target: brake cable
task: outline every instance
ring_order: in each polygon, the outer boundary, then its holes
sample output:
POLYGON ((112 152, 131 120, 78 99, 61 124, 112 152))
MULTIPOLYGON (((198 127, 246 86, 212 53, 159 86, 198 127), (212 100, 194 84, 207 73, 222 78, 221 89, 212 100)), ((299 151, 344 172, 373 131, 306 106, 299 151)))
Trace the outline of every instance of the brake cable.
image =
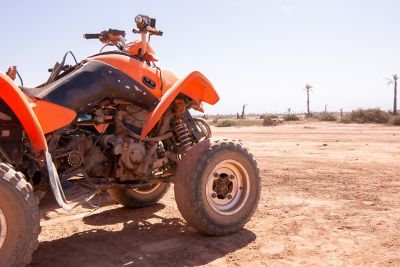
POLYGON ((22 87, 24 84, 22 78, 19 73, 18 70, 16 71, 18 78, 19 76, 19 79, 22 87))
POLYGON ((62 63, 56 63, 54 68, 53 69, 47 82, 46 81, 46 85, 49 84, 55 80, 55 79, 60 73, 62 71, 65 64, 66 58, 69 55, 67 54, 71 54, 71 55, 75 61, 76 65, 78 64, 78 60, 77 62, 75 55, 71 52, 73 51, 68 51, 64 56, 61 62, 62 63))

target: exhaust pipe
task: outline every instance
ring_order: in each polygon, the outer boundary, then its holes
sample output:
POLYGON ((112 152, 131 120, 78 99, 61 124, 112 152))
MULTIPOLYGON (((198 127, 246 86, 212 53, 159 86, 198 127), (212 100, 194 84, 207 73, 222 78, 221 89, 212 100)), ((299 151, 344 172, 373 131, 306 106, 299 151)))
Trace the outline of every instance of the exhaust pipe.
POLYGON ((45 154, 48 173, 50 183, 53 194, 56 200, 60 207, 67 211, 69 211, 73 208, 67 203, 60 181, 58 174, 58 173, 52 159, 51 154, 47 151, 46 150, 45 154))

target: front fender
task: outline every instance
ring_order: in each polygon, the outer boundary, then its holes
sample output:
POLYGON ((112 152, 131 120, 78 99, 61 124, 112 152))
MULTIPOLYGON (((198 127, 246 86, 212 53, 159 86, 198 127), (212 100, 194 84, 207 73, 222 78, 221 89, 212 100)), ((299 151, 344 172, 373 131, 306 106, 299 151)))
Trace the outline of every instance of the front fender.
POLYGON ((0 97, 10 108, 14 113, 20 122, 22 126, 26 132, 31 143, 32 148, 37 156, 43 151, 44 152, 48 151, 46 140, 43 131, 35 114, 32 108, 30 103, 27 98, 8 76, 0 72, 0 97))
POLYGON ((215 89, 211 83, 201 72, 195 71, 186 76, 186 77, 179 80, 161 97, 160 101, 156 107, 152 112, 148 114, 141 133, 141 139, 147 136, 147 135, 152 129, 162 116, 179 93, 183 93, 192 99, 197 103, 205 102, 212 105, 219 101, 219 97, 215 89))

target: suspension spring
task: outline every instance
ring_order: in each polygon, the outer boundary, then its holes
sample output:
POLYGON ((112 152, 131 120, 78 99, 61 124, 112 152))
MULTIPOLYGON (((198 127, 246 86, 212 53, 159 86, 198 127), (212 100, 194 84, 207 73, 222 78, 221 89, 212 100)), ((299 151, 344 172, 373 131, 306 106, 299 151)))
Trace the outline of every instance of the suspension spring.
POLYGON ((183 152, 184 153, 191 148, 193 144, 190 136, 190 132, 186 123, 181 119, 177 119, 175 123, 175 129, 179 142, 179 144, 183 152))

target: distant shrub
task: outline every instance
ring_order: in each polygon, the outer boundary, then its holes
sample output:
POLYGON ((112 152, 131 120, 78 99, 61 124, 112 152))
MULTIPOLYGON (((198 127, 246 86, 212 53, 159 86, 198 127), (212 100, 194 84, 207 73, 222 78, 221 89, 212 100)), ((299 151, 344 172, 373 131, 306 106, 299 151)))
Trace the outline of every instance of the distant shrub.
POLYGON ((350 119, 352 122, 361 123, 387 123, 390 119, 390 114, 386 112, 379 109, 358 109, 360 110, 352 111, 350 115, 350 119))
POLYGON ((218 118, 215 118, 212 120, 212 124, 215 125, 218 123, 219 119, 218 118))
POLYGON ((289 115, 286 115, 282 118, 286 121, 298 121, 300 118, 294 114, 287 114, 289 115))
POLYGON ((350 116, 351 115, 344 115, 346 116, 342 116, 339 121, 340 123, 344 123, 347 124, 352 122, 350 116))
POLYGON ((305 118, 314 118, 315 117, 314 113, 310 113, 310 114, 305 113, 304 117, 305 115, 305 118))
POLYGON ((262 124, 262 120, 256 119, 241 119, 233 121, 234 125, 238 127, 242 127, 257 126, 261 126, 262 124))
POLYGON ((332 113, 324 112, 322 113, 320 113, 318 117, 319 120, 322 121, 336 121, 336 115, 335 117, 332 113))
POLYGON ((217 122, 215 126, 218 127, 230 127, 235 125, 235 122, 231 120, 225 120, 217 122))
POLYGON ((276 123, 272 118, 268 117, 264 117, 262 125, 265 126, 272 126, 276 125, 276 123))
POLYGON ((268 118, 275 119, 279 118, 279 116, 274 114, 263 114, 258 118, 263 119, 268 118))
POLYGON ((278 119, 273 118, 269 117, 267 117, 263 119, 262 125, 265 126, 276 126, 282 124, 283 124, 283 120, 278 118, 278 119))
POLYGON ((398 116, 394 116, 391 121, 392 124, 398 126, 400 126, 400 115, 396 115, 398 116))

